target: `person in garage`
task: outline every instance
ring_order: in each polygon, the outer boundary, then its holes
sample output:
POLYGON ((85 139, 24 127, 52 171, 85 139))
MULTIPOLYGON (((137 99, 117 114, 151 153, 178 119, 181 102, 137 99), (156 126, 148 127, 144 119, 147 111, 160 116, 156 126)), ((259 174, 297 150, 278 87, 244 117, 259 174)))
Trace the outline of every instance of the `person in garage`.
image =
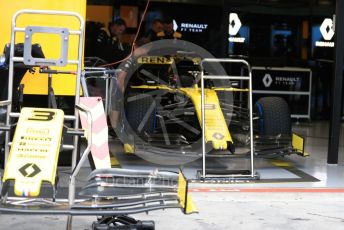
POLYGON ((124 20, 119 18, 109 24, 108 29, 102 28, 100 32, 97 37, 95 47, 96 53, 95 55, 100 58, 105 60, 106 62, 111 63, 119 61, 125 58, 129 54, 130 48, 124 44, 122 40, 123 35, 126 29, 126 24, 124 20))
POLYGON ((119 67, 120 72, 117 76, 117 78, 114 82, 113 89, 111 95, 111 105, 110 112, 109 116, 111 125, 116 134, 121 134, 125 140, 125 133, 124 136, 118 121, 121 115, 123 107, 123 101, 126 82, 129 80, 127 76, 132 76, 137 69, 137 59, 141 56, 147 55, 152 45, 148 45, 149 39, 143 38, 134 44, 134 51, 132 55, 122 63, 119 67))
POLYGON ((163 28, 163 23, 161 19, 156 18, 156 19, 153 20, 151 27, 146 34, 145 37, 148 41, 152 42, 157 40, 160 38, 156 35, 158 35, 158 33, 163 32, 164 26, 163 28))
POLYGON ((168 18, 164 20, 163 27, 164 28, 163 31, 159 32, 157 35, 159 39, 180 39, 182 38, 182 34, 176 31, 174 31, 173 23, 173 19, 172 18, 168 18))

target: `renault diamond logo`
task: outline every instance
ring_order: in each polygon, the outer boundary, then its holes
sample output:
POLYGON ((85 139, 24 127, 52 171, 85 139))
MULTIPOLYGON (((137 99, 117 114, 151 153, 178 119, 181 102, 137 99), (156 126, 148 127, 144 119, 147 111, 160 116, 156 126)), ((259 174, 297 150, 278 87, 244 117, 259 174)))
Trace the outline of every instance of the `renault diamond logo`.
POLYGON ((178 27, 178 25, 176 21, 174 19, 173 21, 173 30, 176 31, 177 31, 178 27))
POLYGON ((320 27, 320 31, 324 39, 328 41, 332 39, 334 35, 333 24, 333 23, 332 19, 328 18, 325 18, 323 22, 320 27))
POLYGON ((233 36, 237 35, 237 34, 239 31, 242 25, 237 13, 230 13, 229 16, 229 35, 233 36))
POLYGON ((214 132, 213 137, 218 140, 221 140, 225 137, 220 133, 215 133, 214 132))
POLYGON ((35 164, 31 163, 28 163, 26 164, 19 169, 20 173, 25 177, 32 177, 36 176, 39 172, 41 172, 40 168, 35 164))
POLYGON ((264 86, 268 88, 269 87, 270 87, 273 81, 273 80, 270 74, 265 74, 265 77, 264 75, 263 80, 264 86))

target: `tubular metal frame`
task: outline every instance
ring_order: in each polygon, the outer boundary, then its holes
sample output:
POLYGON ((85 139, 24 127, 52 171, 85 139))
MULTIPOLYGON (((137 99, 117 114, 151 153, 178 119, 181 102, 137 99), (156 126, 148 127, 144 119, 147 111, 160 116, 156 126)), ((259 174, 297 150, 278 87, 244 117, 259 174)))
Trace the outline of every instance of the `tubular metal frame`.
POLYGON ((235 178, 245 178, 249 177, 253 179, 257 177, 256 173, 254 171, 254 157, 253 128, 252 91, 252 70, 250 64, 246 61, 242 59, 226 59, 206 58, 201 61, 201 101, 202 135, 202 174, 201 176, 203 180, 207 177, 206 172, 206 150, 205 129, 206 131, 205 122, 205 96, 204 81, 205 79, 216 80, 221 80, 225 79, 230 80, 245 80, 249 82, 249 108, 250 130, 250 175, 238 174, 226 175, 226 177, 235 178), (244 65, 248 68, 248 76, 212 75, 204 75, 204 63, 240 63, 244 65))
POLYGON ((104 97, 105 114, 107 114, 108 115, 111 109, 111 96, 113 89, 113 81, 117 78, 117 74, 122 71, 120 70, 109 70, 105 68, 101 67, 87 67, 83 68, 86 69, 82 72, 81 79, 81 87, 82 85, 83 94, 85 97, 94 96, 89 94, 87 86, 87 79, 95 78, 97 79, 101 79, 105 80, 105 99, 104 97), (91 76, 93 75, 101 75, 99 76, 91 76))
MULTIPOLYGON (((81 80, 82 70, 82 60, 83 44, 84 36, 83 38, 85 24, 83 18, 78 13, 65 11, 34 10, 19 10, 12 18, 12 26, 10 48, 9 70, 8 93, 7 101, 1 101, 0 106, 7 106, 6 126, 10 126, 10 117, 19 117, 19 113, 13 113, 11 104, 12 100, 13 88, 14 62, 24 62, 23 58, 14 56, 15 38, 17 32, 25 32, 25 28, 20 28, 16 27, 16 22, 20 15, 34 14, 47 15, 54 15, 69 16, 78 18, 80 30, 71 30, 69 35, 79 36, 78 47, 78 55, 77 60, 68 60, 68 64, 77 65, 76 80, 75 108, 74 115, 69 115, 65 116, 65 120, 74 120, 74 128, 76 131, 79 127, 79 110, 87 114, 88 129, 87 130, 88 144, 82 155, 78 163, 76 165, 78 136, 74 135, 73 146, 69 149, 73 149, 72 162, 72 174, 70 177, 68 200, 69 205, 72 206, 75 201, 75 179, 80 169, 87 159, 91 149, 92 143, 92 117, 89 110, 79 105, 80 97, 81 80)), ((5 149, 5 163, 7 162, 9 151, 10 135, 9 131, 6 132, 5 149)))
MULTIPOLYGON (((78 19, 79 23, 79 30, 70 30, 69 36, 79 36, 78 45, 78 55, 77 60, 67 60, 68 64, 77 65, 76 78, 75 101, 75 105, 79 105, 80 95, 80 79, 82 71, 82 59, 84 39, 83 35, 85 25, 84 20, 80 14, 73 12, 64 11, 42 10, 31 10, 25 9, 17 12, 12 16, 11 33, 10 48, 9 71, 8 90, 8 94, 7 101, 12 102, 13 86, 14 62, 23 62, 24 58, 14 56, 15 39, 18 32, 24 33, 26 28, 18 27, 16 25, 18 18, 22 15, 34 14, 45 15, 54 15, 69 16, 78 19)), ((77 159, 77 150, 78 136, 74 136, 73 141, 74 147, 72 155, 72 170, 75 168, 77 159)), ((11 103, 7 105, 6 126, 10 126, 10 118, 13 116, 18 116, 20 114, 12 113, 12 107, 11 103)), ((74 120, 74 128, 77 129, 79 128, 79 116, 78 109, 75 107, 73 116, 69 116, 69 120, 70 119, 74 120)), ((5 145, 5 165, 6 165, 9 153, 9 147, 10 131, 6 132, 5 145)))

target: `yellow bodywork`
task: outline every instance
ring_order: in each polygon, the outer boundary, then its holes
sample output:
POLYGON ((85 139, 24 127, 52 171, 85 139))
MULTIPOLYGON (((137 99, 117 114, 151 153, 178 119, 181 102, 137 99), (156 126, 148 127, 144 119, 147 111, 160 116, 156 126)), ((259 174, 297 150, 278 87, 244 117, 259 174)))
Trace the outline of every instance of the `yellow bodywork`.
MULTIPOLYGON (((205 139, 208 144, 208 142, 212 143, 213 148, 217 150, 224 150, 228 148, 228 142, 233 143, 231 136, 229 132, 228 127, 221 109, 219 100, 217 94, 214 90, 210 89, 205 89, 205 139)), ((196 111, 197 117, 201 126, 202 122, 201 99, 201 90, 197 87, 193 88, 182 88, 179 90, 189 97, 192 101, 196 111)))
POLYGON ((304 148, 305 144, 304 142, 304 138, 299 135, 298 135, 294 133, 292 135, 292 144, 293 150, 297 152, 297 154, 302 156, 304 157, 309 156, 309 154, 305 152, 304 148))
MULTIPOLYGON (((214 149, 219 150, 224 150, 229 148, 228 143, 233 143, 228 127, 221 109, 220 104, 216 91, 213 89, 205 89, 205 137, 206 143, 211 143, 214 149)), ((188 88, 178 88, 180 89, 171 88, 165 85, 154 86, 144 85, 139 86, 132 86, 132 88, 139 89, 162 90, 167 90, 171 92, 177 93, 181 93, 189 97, 194 105, 198 120, 200 125, 202 124, 201 119, 202 119, 201 104, 201 90, 196 86, 188 88)), ((228 91, 233 90, 237 90, 234 88, 228 88, 228 91)))
POLYGON ((212 87, 213 90, 218 91, 222 91, 237 92, 249 92, 249 89, 241 88, 227 87, 229 88, 217 87, 212 87))
POLYGON ((178 189, 177 193, 178 193, 179 202, 184 211, 185 214, 189 214, 198 212, 197 208, 190 195, 189 193, 188 195, 188 184, 187 180, 183 174, 181 170, 179 171, 178 182, 178 189))
POLYGON ((63 127, 64 115, 63 110, 53 109, 31 108, 23 108, 16 128, 8 160, 4 173, 3 182, 10 180, 14 180, 14 191, 17 196, 35 197, 39 195, 42 182, 48 182, 53 185, 55 185, 55 180, 63 127))
POLYGON ((135 153, 135 149, 134 145, 126 143, 123 145, 123 147, 124 153, 129 154, 133 154, 135 153))
MULTIPOLYGON (((5 44, 10 43, 11 29, 11 21, 14 14, 18 11, 23 9, 46 10, 71 11, 78 13, 84 18, 86 14, 86 0, 45 0, 4 0, 0 2, 0 50, 3 50, 5 44)), ((36 26, 61 27, 76 30, 80 29, 79 23, 77 19, 73 17, 67 16, 41 15, 22 15, 18 18, 17 27, 36 26)), ((21 83, 25 85, 24 90, 24 94, 47 94, 48 90, 47 86, 48 82, 47 74, 40 74, 37 70, 35 74, 26 73, 21 83)), ((33 35, 32 43, 38 43, 41 45, 46 58, 55 58, 60 56, 60 38, 53 34, 38 34, 33 35)), ((52 82, 55 95, 75 95, 75 87, 76 81, 74 75, 64 75, 62 74, 53 76, 53 80, 52 82)), ((78 36, 70 36, 68 58, 71 59, 77 59, 78 49, 78 36)), ((53 69, 73 71, 77 70, 75 65, 66 65, 68 66, 53 69)), ((15 43, 20 43, 24 42, 24 33, 17 33, 17 38, 15 43)))

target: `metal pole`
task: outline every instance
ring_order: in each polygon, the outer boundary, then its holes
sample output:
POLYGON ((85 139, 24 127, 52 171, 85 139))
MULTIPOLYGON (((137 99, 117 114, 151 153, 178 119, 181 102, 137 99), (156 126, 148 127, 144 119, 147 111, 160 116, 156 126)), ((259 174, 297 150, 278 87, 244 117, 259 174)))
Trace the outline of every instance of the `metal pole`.
POLYGON ((330 121, 330 125, 329 138, 328 151, 327 164, 338 164, 338 159, 339 141, 341 124, 342 92, 343 64, 344 56, 344 1, 340 0, 336 0, 336 15, 335 32, 336 30, 335 39, 335 54, 334 77, 334 81, 332 93, 332 99, 330 121))
POLYGON ((255 174, 254 169, 254 145, 253 126, 253 107, 252 102, 253 104, 252 93, 252 72, 251 68, 247 63, 247 66, 249 74, 249 110, 250 128, 250 166, 251 175, 253 178, 255 174))
POLYGON ((48 74, 48 108, 52 108, 52 100, 51 96, 52 97, 51 93, 52 85, 52 74, 48 74))
POLYGON ((110 115, 110 111, 114 109, 113 107, 112 109, 112 96, 113 90, 117 90, 115 89, 114 88, 114 84, 113 86, 115 79, 111 78, 109 82, 108 81, 109 86, 106 87, 109 87, 108 96, 106 103, 108 105, 107 110, 107 111, 106 115, 110 115))
POLYGON ((202 69, 201 76, 201 106, 202 128, 201 126, 202 130, 202 178, 205 178, 206 176, 206 158, 205 153, 206 155, 206 150, 205 130, 205 107, 204 82, 203 70, 202 69))
MULTIPOLYGON (((219 54, 221 58, 227 58, 228 56, 228 23, 222 23, 220 27, 221 35, 221 49, 220 54, 219 54)), ((229 5, 228 3, 227 5, 225 0, 222 0, 222 8, 221 6, 222 12, 222 22, 228 22, 228 15, 230 11, 229 5)))
POLYGON ((109 103, 108 105, 109 101, 109 78, 106 78, 105 83, 105 114, 107 115, 109 114, 108 109, 109 111, 109 103))
POLYGON ((83 97, 89 97, 89 94, 86 81, 85 74, 83 70, 80 80, 81 82, 81 86, 83 93, 83 97))
POLYGON ((85 161, 88 159, 88 156, 91 150, 92 142, 92 130, 93 124, 92 115, 90 111, 86 107, 79 105, 75 105, 76 109, 81 110, 81 111, 86 113, 87 115, 87 120, 88 124, 87 129, 87 142, 88 142, 87 146, 82 155, 79 162, 77 164, 73 169, 72 171, 72 175, 70 176, 69 187, 68 199, 69 201, 69 205, 71 208, 75 201, 75 183, 76 177, 85 161))
MULTIPOLYGON (((80 100, 80 93, 81 81, 80 81, 82 73, 82 65, 83 57, 82 59, 83 51, 84 37, 83 39, 84 31, 84 20, 81 18, 79 18, 80 25, 80 29, 79 29, 81 33, 79 36, 78 52, 78 56, 77 73, 76 78, 75 101, 75 105, 78 105, 80 100)), ((72 153, 72 162, 71 167, 72 165, 72 170, 76 167, 77 161, 78 145, 78 141, 79 137, 74 135, 73 140, 74 149, 72 153)), ((75 120, 74 123, 74 128, 77 129, 79 128, 79 112, 77 108, 75 108, 74 111, 75 120)))
MULTIPOLYGON (((14 60, 13 62, 15 51, 14 53, 15 46, 15 42, 16 30, 15 32, 16 26, 16 19, 15 16, 12 20, 10 46, 10 54, 9 67, 8 88, 7 93, 8 91, 7 99, 10 103, 7 106, 6 122, 6 126, 10 126, 11 121, 10 118, 10 114, 12 111, 12 102, 13 86, 14 66, 14 60)), ((9 145, 11 135, 10 131, 7 131, 5 137, 5 151, 4 168, 7 164, 7 162, 10 150, 9 145)))

